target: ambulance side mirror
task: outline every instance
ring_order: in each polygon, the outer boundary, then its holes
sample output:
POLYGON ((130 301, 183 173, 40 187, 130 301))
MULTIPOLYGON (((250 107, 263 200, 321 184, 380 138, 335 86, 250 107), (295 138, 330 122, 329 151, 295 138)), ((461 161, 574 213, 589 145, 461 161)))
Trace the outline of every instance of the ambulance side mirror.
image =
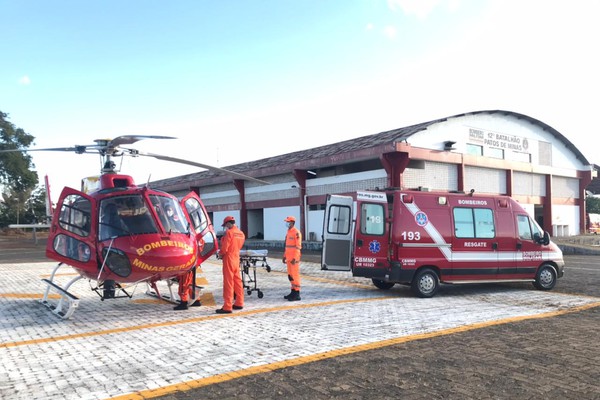
POLYGON ((548 232, 545 231, 544 233, 543 240, 542 244, 544 245, 548 245, 550 242, 550 238, 548 232))
POLYGON ((539 233, 535 233, 534 236, 535 242, 542 245, 548 245, 550 242, 550 240, 548 232, 544 231, 543 234, 543 236, 540 236, 539 233))

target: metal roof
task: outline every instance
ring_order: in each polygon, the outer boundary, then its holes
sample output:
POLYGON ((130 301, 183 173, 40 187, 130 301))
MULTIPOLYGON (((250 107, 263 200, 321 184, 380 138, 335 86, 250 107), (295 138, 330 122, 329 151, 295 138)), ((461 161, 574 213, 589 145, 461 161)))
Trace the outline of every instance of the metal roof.
MULTIPOLYGON (((308 169, 332 165, 330 157, 342 154, 355 154, 362 150, 377 148, 388 146, 392 147, 395 143, 406 140, 416 133, 425 130, 430 126, 451 119, 464 116, 482 114, 500 114, 522 119, 547 131, 566 146, 583 164, 589 164, 584 156, 567 138, 550 126, 538 120, 525 115, 509 111, 499 110, 484 110, 459 114, 392 130, 364 136, 322 146, 229 166, 222 168, 235 172, 242 173, 259 178, 264 177, 266 171, 290 172, 294 169, 308 169)), ((199 172, 156 181, 152 182, 153 186, 160 188, 177 187, 196 181, 213 180, 222 176, 224 182, 231 178, 222 173, 207 170, 199 172)))

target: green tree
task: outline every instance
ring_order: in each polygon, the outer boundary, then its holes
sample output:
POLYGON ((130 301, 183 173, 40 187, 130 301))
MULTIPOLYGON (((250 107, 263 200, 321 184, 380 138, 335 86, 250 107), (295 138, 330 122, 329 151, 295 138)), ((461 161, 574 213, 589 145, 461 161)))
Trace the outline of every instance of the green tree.
POLYGON ((586 212, 590 214, 600 214, 600 197, 589 196, 587 197, 586 198, 586 212))
POLYGON ((0 112, 0 185, 3 201, 0 205, 0 226, 5 226, 9 223, 16 223, 18 218, 20 223, 28 223, 26 218, 21 221, 20 214, 27 209, 27 204, 33 191, 36 187, 39 181, 37 173, 31 170, 34 167, 31 156, 24 151, 33 143, 35 138, 20 128, 16 128, 8 119, 8 114, 0 112))
POLYGON ((0 204, 0 227, 5 227, 11 224, 25 224, 44 223, 48 222, 46 214, 46 191, 44 186, 39 186, 33 191, 29 190, 24 192, 6 191, 0 194, 3 200, 0 204))

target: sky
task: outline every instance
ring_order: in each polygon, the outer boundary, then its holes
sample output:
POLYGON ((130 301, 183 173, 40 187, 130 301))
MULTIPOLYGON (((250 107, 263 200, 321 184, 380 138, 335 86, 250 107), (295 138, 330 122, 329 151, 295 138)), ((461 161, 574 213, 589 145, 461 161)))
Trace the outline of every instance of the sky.
MULTIPOLYGON (((177 137, 171 140, 146 139, 129 147, 221 167, 320 146, 467 112, 502 109, 526 115, 554 127, 584 153, 589 163, 600 164, 600 136, 596 131, 600 82, 600 59, 598 52, 600 1, 582 0, 183 0, 118 0, 86 1, 0 0, 0 55, 0 110, 8 115, 9 122, 37 138, 32 148, 64 147, 93 144, 95 139, 109 139, 124 135, 159 135, 177 137)), ((79 188, 82 177, 100 174, 98 155, 49 152, 31 152, 41 183, 48 174, 54 201, 64 185, 79 188)), ((120 172, 132 175, 138 183, 198 172, 202 169, 145 157, 125 158, 120 172)))

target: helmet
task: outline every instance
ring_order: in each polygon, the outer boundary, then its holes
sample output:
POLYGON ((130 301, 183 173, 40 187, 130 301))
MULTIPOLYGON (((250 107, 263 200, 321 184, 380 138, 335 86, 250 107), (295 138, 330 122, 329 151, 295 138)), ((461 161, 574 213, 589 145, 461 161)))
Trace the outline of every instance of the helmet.
POLYGON ((223 221, 222 226, 224 226, 229 222, 235 223, 235 218, 232 216, 226 216, 223 221))
POLYGON ((291 216, 289 216, 283 221, 288 222, 294 222, 296 221, 295 217, 291 216))

